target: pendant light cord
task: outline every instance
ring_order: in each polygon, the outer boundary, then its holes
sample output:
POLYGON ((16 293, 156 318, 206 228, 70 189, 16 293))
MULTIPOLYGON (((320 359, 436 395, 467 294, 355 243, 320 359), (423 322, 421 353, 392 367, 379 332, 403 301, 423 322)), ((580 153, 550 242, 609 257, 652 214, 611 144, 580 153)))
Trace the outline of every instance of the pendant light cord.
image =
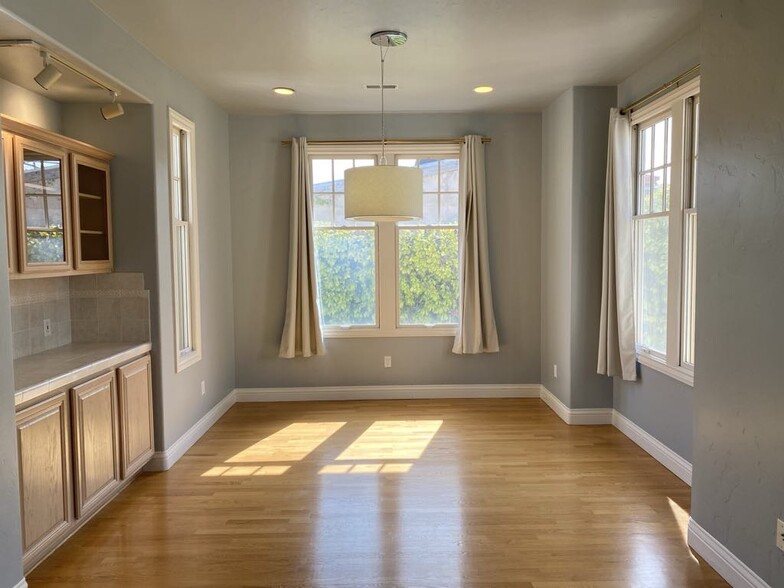
POLYGON ((385 51, 383 47, 379 46, 381 60, 381 86, 380 90, 381 94, 381 137, 382 155, 380 161, 380 165, 387 165, 387 162, 385 154, 385 114, 384 91, 385 87, 384 66, 386 54, 390 48, 388 46, 385 51))

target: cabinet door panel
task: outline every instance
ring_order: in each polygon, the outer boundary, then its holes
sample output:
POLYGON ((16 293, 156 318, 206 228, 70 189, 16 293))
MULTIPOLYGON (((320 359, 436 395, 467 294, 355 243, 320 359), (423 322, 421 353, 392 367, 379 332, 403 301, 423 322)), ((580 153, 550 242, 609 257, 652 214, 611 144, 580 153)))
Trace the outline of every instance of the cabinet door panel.
POLYGON ((76 271, 111 271, 113 263, 111 209, 109 164, 103 161, 78 154, 71 154, 71 176, 73 184, 72 195, 72 204, 74 224, 75 266, 76 271))
POLYGON ((72 389, 72 406, 75 453, 74 457, 75 469, 76 515, 82 517, 101 505, 108 494, 112 493, 120 480, 119 463, 119 446, 117 397, 114 373, 109 373, 72 389))
POLYGON ((66 393, 62 393, 37 405, 19 412, 16 419, 18 453, 19 457, 20 497, 22 513, 23 548, 26 567, 48 549, 67 529, 72 517, 72 496, 70 480, 70 460, 68 410, 66 393))
POLYGON ((151 373, 150 357, 146 356, 118 369, 119 379, 120 404, 122 439, 122 476, 125 480, 144 466, 154 451, 151 373))
POLYGON ((71 256, 70 203, 67 196, 68 180, 65 151, 57 147, 15 135, 14 140, 14 164, 16 168, 16 189, 17 227, 20 269, 21 273, 50 273, 54 271, 68 271, 71 267, 71 256))

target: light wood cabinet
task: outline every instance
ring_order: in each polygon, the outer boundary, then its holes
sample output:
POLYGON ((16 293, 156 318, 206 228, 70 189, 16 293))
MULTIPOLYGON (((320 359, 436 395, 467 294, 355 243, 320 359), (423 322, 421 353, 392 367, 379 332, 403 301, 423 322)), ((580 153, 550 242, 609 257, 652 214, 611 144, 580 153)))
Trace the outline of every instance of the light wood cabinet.
POLYGON ((108 373, 72 389, 71 394, 72 424, 74 443, 74 483, 76 516, 80 517, 88 515, 103 503, 105 498, 112 493, 120 481, 119 452, 119 426, 116 385, 114 373, 108 373))
POLYGON ((113 253, 109 162, 113 155, 88 144, 0 115, 3 132, 3 158, 7 197, 6 216, 10 235, 8 268, 13 278, 111 272, 113 268, 113 253))
POLYGON ((122 427, 122 475, 124 479, 134 474, 147 462, 154 452, 154 442, 151 369, 150 357, 146 356, 118 369, 118 373, 120 397, 120 411, 122 427))
POLYGON ((72 196, 74 236, 75 270, 80 271, 86 270, 111 271, 113 264, 110 189, 110 170, 107 162, 78 154, 71 154, 72 196))
POLYGON ((26 568, 36 563, 68 534, 73 515, 70 454, 70 437, 67 394, 63 392, 39 404, 17 413, 16 423, 23 539, 24 563, 26 568))
POLYGON ((23 543, 23 562, 25 574, 59 546, 94 514, 119 493, 148 462, 154 451, 151 376, 151 364, 149 354, 114 369, 17 411, 16 419, 23 543))

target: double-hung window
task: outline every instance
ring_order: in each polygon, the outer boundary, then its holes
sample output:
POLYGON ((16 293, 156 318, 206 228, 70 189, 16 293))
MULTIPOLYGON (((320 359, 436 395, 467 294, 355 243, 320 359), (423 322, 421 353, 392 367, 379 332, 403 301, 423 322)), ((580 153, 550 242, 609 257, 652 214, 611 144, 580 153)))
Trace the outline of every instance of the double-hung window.
POLYGON ((696 79, 632 114, 635 153, 634 186, 634 274, 636 342, 638 361, 687 383, 693 384, 696 238, 696 197, 695 189, 699 108, 699 80, 696 79))
POLYGON ((176 355, 176 368, 178 372, 201 359, 199 286, 198 271, 198 240, 195 183, 195 127, 194 123, 170 108, 169 115, 171 227, 172 245, 176 355))
POLYGON ((378 223, 354 221, 345 218, 344 176, 347 169, 358 166, 377 165, 381 155, 378 146, 344 146, 310 145, 313 192, 313 209, 315 250, 322 326, 326 337, 451 336, 455 334, 458 314, 459 285, 458 276, 458 225, 459 145, 448 144, 387 146, 387 159, 398 165, 419 167, 423 172, 423 219, 397 223, 378 223))

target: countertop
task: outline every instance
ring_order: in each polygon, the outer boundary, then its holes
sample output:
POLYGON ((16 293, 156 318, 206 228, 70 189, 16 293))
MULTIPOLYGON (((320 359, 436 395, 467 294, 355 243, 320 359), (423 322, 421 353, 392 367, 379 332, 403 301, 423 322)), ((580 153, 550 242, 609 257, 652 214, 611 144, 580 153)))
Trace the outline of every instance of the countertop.
POLYGON ((67 387, 91 376, 115 367, 150 352, 151 344, 147 343, 74 343, 18 359, 14 361, 15 392, 15 405, 19 406, 55 390, 67 387))

